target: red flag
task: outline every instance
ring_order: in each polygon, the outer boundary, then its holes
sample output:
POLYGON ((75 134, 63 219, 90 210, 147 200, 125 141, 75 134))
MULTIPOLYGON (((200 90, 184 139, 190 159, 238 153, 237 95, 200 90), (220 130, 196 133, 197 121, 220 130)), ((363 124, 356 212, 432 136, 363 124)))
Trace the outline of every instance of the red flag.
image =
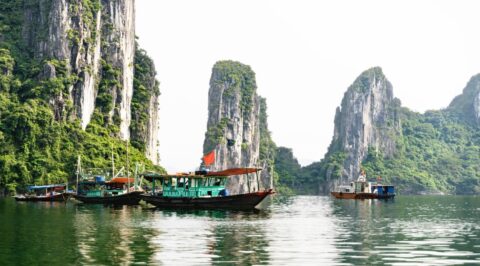
POLYGON ((211 152, 203 156, 203 161, 206 167, 207 166, 208 166, 214 163, 215 159, 215 150, 212 150, 211 152))

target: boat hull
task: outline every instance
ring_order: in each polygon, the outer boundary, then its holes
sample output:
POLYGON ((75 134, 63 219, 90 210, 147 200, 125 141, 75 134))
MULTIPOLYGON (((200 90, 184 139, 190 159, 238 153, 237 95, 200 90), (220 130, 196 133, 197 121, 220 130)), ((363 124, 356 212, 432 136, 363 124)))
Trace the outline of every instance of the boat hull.
POLYGON ((252 210, 269 195, 274 193, 271 188, 270 190, 237 195, 218 197, 206 197, 196 198, 178 197, 180 198, 157 196, 146 194, 140 195, 140 198, 146 202, 161 208, 193 209, 221 209, 244 210, 252 210))
POLYGON ((374 193, 353 193, 335 192, 331 192, 331 195, 338 199, 385 199, 394 198, 396 194, 391 194, 381 195, 374 193))
POLYGON ((98 204, 121 205, 135 205, 139 204, 140 199, 139 195, 143 192, 137 191, 133 191, 135 192, 131 192, 124 194, 115 196, 101 197, 88 197, 74 194, 73 197, 78 200, 84 203, 89 204, 98 204))
POLYGON ((68 193, 60 193, 62 194, 58 194, 51 196, 16 196, 14 197, 16 201, 20 201, 37 202, 53 202, 51 201, 60 202, 67 201, 70 196, 68 193))

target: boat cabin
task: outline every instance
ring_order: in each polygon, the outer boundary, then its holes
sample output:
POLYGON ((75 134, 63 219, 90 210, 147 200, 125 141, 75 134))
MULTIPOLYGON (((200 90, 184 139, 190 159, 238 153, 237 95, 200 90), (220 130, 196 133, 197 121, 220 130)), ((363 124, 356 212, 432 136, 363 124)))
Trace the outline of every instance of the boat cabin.
POLYGON ((374 184, 376 185, 372 185, 372 193, 374 193, 380 196, 382 196, 395 195, 395 191, 394 186, 390 185, 386 185, 374 184))
POLYGON ((225 196, 229 194, 225 187, 226 181, 226 177, 211 177, 200 175, 186 175, 182 174, 172 175, 162 175, 151 173, 143 175, 152 185, 152 195, 161 195, 165 197, 188 197, 192 198, 201 197, 208 197, 225 196))
POLYGON ((32 185, 27 187, 28 192, 27 193, 28 195, 39 196, 44 196, 60 194, 66 192, 66 185, 64 184, 53 184, 51 185, 42 185, 38 186, 36 185, 32 185))
POLYGON ((199 171, 190 173, 168 174, 161 174, 150 172, 142 174, 145 179, 151 182, 151 194, 154 196, 160 196, 170 198, 186 198, 217 197, 228 196, 229 193, 225 186, 226 186, 227 178, 236 175, 247 175, 247 179, 249 183, 248 174, 257 173, 257 182, 258 180, 258 172, 262 169, 258 168, 234 168, 216 172, 201 172, 199 171))
POLYGON ((380 195, 395 194, 395 191, 394 186, 390 185, 382 185, 377 183, 371 182, 355 181, 357 182, 351 182, 350 185, 342 185, 337 188, 337 192, 348 193, 372 193, 380 195))
POLYGON ((78 195, 89 197, 99 197, 120 195, 128 192, 128 184, 134 185, 134 178, 120 177, 116 177, 109 181, 105 181, 105 177, 101 176, 95 176, 94 179, 88 180, 83 181, 79 183, 78 191, 78 195))

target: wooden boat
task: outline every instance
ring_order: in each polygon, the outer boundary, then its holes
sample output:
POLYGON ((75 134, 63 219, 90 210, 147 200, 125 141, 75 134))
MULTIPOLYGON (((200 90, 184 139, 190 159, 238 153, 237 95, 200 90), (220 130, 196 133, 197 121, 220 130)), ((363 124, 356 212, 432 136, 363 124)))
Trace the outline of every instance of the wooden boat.
POLYGON ((146 202, 161 208, 194 209, 224 209, 247 210, 253 209, 269 195, 275 192, 271 189, 236 195, 229 195, 228 191, 225 187, 226 179, 230 176, 256 173, 258 178, 258 172, 262 169, 256 168, 235 168, 217 172, 201 171, 189 174, 185 173, 172 175, 166 174, 146 173, 142 175, 152 183, 152 192, 141 194, 140 198, 146 202), (156 187, 159 182, 159 188, 156 187))
POLYGON ((123 205, 134 205, 139 204, 140 200, 139 195, 143 193, 141 189, 141 185, 137 183, 137 175, 140 165, 136 163, 134 179, 130 177, 128 162, 128 141, 127 143, 127 168, 126 173, 127 177, 120 177, 119 175, 123 172, 124 168, 122 167, 115 175, 115 169, 113 147, 112 148, 112 169, 111 173, 112 179, 108 181, 105 181, 105 176, 101 175, 90 175, 83 173, 80 156, 78 157, 77 168, 77 192, 73 196, 75 199, 88 204, 100 204, 123 205), (80 175, 82 180, 79 182, 80 175))
POLYGON ((14 197, 16 201, 30 201, 34 202, 41 201, 55 201, 60 202, 68 200, 70 195, 67 191, 67 184, 54 184, 52 185, 43 185, 39 186, 33 185, 27 187, 28 191, 26 194, 18 195, 14 197))
POLYGON ((91 204, 101 204, 124 205, 135 205, 139 203, 140 199, 139 195, 143 192, 134 188, 136 187, 134 178, 120 177, 116 177, 109 181, 105 181, 104 177, 100 176, 96 176, 93 180, 85 180, 78 183, 77 193, 73 195, 74 198, 84 203, 91 204))
POLYGON ((343 185, 339 186, 335 191, 331 191, 331 195, 339 199, 387 199, 396 197, 394 186, 390 185, 383 185, 378 183, 370 182, 366 182, 366 177, 364 172, 362 172, 356 182, 351 182, 350 185, 343 185))

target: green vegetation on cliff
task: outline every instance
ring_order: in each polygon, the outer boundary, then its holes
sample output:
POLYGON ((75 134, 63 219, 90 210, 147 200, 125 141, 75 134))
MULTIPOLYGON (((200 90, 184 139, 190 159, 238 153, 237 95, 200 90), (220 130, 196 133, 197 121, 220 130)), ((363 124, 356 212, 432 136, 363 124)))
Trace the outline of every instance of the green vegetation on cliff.
POLYGON ((322 162, 316 162, 304 167, 302 167, 294 156, 291 149, 283 147, 278 147, 276 152, 275 161, 275 170, 278 175, 277 183, 276 187, 282 187, 284 191, 290 191, 295 194, 314 194, 325 193, 321 189, 321 184, 324 182, 328 172, 331 172, 339 176, 342 169, 342 164, 346 154, 339 152, 333 156, 329 156, 327 160, 322 160, 322 162))
POLYGON ((280 175, 279 182, 288 186, 298 193, 327 193, 338 183, 356 179, 361 170, 365 170, 368 179, 374 181, 380 176, 383 183, 395 184, 399 193, 412 194, 446 193, 451 194, 480 194, 480 135, 479 131, 480 121, 480 75, 473 76, 461 94, 452 101, 448 108, 436 111, 428 111, 422 114, 410 110, 401 106, 400 100, 393 97, 393 88, 378 66, 363 72, 348 89, 344 96, 341 106, 336 109, 334 136, 325 158, 319 162, 300 168, 291 151, 279 149, 276 159, 276 168, 280 175))
POLYGON ((146 145, 145 141, 148 129, 148 125, 150 100, 153 96, 158 97, 160 94, 159 83, 156 79, 156 71, 152 59, 148 57, 146 51, 137 49, 135 56, 134 88, 131 106, 132 118, 130 128, 132 136, 132 145, 144 153, 146 150, 146 145))
MULTIPOLYGON (((211 86, 223 86, 226 88, 223 93, 223 102, 227 102, 239 97, 240 108, 242 115, 244 118, 244 125, 248 124, 252 109, 256 103, 256 88, 255 74, 249 66, 236 61, 228 60, 216 62, 212 70, 211 86)), ((204 147, 205 153, 210 151, 220 144, 226 144, 226 140, 224 136, 227 126, 232 123, 231 118, 223 117, 217 124, 208 128, 206 134, 206 143, 204 147)), ((247 145, 245 142, 244 147, 247 145)))
POLYGON ((225 97, 231 96, 236 89, 240 88, 241 97, 240 106, 244 115, 245 116, 249 115, 251 111, 254 104, 254 95, 257 88, 255 78, 255 74, 250 66, 235 61, 228 60, 224 61, 220 61, 215 64, 212 71, 218 74, 216 82, 229 84, 229 90, 225 91, 224 96, 225 97))
MULTIPOLYGON (((86 131, 82 130, 78 119, 72 118, 72 103, 68 96, 68 88, 80 78, 68 72, 66 62, 55 58, 35 58, 33 48, 28 46, 22 38, 23 8, 27 5, 33 4, 28 1, 18 0, 4 0, 0 6, 0 190, 6 189, 11 192, 28 184, 40 184, 66 182, 70 178, 74 176, 77 156, 81 155, 83 167, 110 168, 112 149, 117 165, 123 166, 126 162, 126 142, 116 137, 118 129, 110 123, 105 128, 104 111, 108 109, 112 99, 104 92, 110 90, 112 86, 118 86, 118 71, 102 61, 102 70, 107 78, 99 82, 98 86, 100 97, 97 101, 99 110, 93 115, 92 120, 86 131), (66 112, 59 116, 58 111, 52 104, 52 99, 56 99, 63 94, 63 107, 66 112)), ((135 144, 129 150, 130 162, 143 162, 150 168, 155 168, 145 156, 142 147, 135 144)), ((98 10, 100 1, 83 0, 82 4, 84 19, 95 23, 91 13, 98 10)), ((137 80, 136 88, 141 88, 141 80, 137 80)), ((137 95, 136 104, 144 100, 137 95)), ((42 39, 42 32, 38 32, 37 37, 42 39)), ((145 67, 140 63, 135 67, 145 67)), ((143 68, 137 72, 142 73, 143 68)))
MULTIPOLYGON (((396 144, 394 156, 389 157, 385 156, 381 149, 377 150, 373 147, 369 147, 367 156, 362 163, 362 168, 366 171, 368 179, 374 181, 378 176, 382 177, 382 182, 396 185, 399 192, 404 194, 433 193, 464 194, 480 194, 480 133, 476 124, 472 102, 479 90, 466 89, 467 96, 461 95, 454 100, 449 108, 437 111, 428 111, 422 114, 401 107, 395 102, 393 108, 398 108, 396 112, 401 125, 401 131, 396 134, 389 134, 396 144)), ((325 158, 321 161, 299 169, 299 165, 289 149, 279 148, 274 165, 280 177, 279 183, 289 187, 299 194, 322 193, 329 193, 328 185, 332 185, 333 180, 338 179, 344 174, 343 170, 346 153, 333 141, 325 158)), ((391 128, 382 128, 387 132, 396 132, 391 128)))
POLYGON ((367 158, 363 161, 363 166, 367 172, 371 174, 370 178, 375 178, 378 174, 387 182, 395 184, 399 187, 399 191, 403 193, 431 193, 439 192, 459 194, 475 194, 480 193, 480 133, 476 127, 464 122, 464 117, 459 117, 449 110, 429 111, 424 114, 415 113, 403 107, 401 119, 403 134, 397 137, 397 152, 393 158, 384 158, 379 150, 377 153, 374 149, 370 149, 367 158))

